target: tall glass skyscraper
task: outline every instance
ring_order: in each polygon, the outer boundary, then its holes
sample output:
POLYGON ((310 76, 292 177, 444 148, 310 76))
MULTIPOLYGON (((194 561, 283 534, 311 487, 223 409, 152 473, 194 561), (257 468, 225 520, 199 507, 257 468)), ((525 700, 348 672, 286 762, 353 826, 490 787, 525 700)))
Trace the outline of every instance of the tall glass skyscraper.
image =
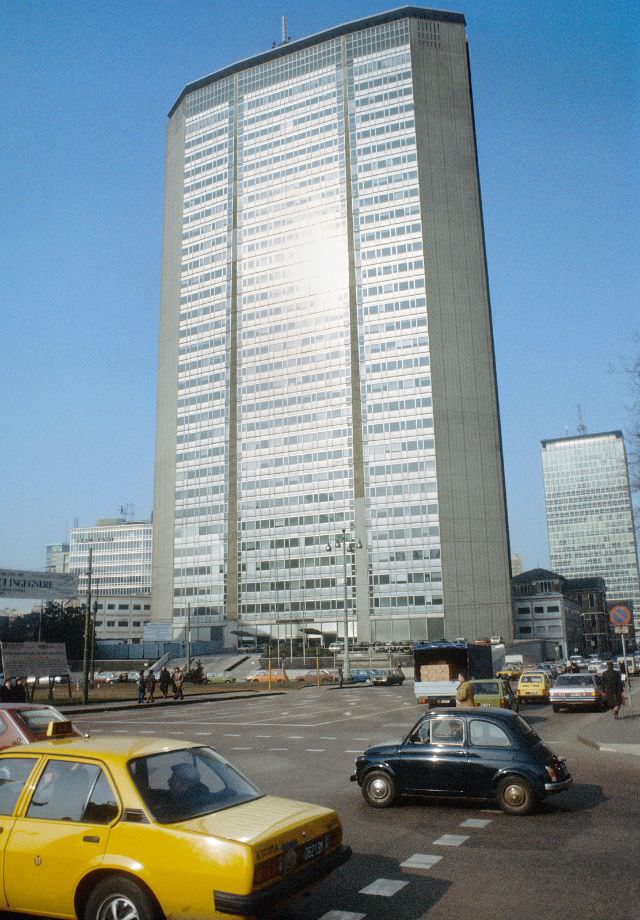
POLYGON ((509 559, 498 407, 464 16, 407 7, 279 46, 186 86, 170 113, 167 148, 154 514, 152 617, 183 624, 187 608, 203 639, 209 629, 233 622, 284 637, 312 629, 343 634, 345 620, 361 641, 511 634, 509 559))
POLYGON ((636 635, 640 635, 640 588, 637 549, 624 439, 620 430, 595 434, 542 441, 542 461, 551 565, 554 571, 571 578, 598 576, 605 580, 608 601, 626 601, 634 604, 636 635))

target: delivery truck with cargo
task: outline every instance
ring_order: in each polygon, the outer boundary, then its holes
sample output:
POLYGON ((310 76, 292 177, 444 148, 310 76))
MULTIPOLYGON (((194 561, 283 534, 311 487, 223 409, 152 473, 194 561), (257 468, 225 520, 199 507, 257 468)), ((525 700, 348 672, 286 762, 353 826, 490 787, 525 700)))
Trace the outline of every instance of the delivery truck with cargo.
POLYGON ((468 679, 486 679, 494 676, 491 646, 485 643, 436 641, 417 644, 414 649, 414 663, 415 693, 418 702, 432 706, 455 706, 459 674, 464 673, 468 679))

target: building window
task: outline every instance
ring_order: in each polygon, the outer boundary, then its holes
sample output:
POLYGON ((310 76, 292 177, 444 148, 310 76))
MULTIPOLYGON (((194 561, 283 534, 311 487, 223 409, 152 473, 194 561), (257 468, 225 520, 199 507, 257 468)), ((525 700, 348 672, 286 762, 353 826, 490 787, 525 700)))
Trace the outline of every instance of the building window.
POLYGON ((111 604, 107 605, 107 607, 109 610, 113 610, 115 609, 115 605, 114 604, 111 604))
POLYGON ((106 627, 114 627, 115 625, 115 621, 107 621, 106 625, 108 626, 106 627))
POLYGON ((132 626, 134 627, 138 627, 138 629, 141 625, 141 622, 139 621, 133 621, 132 626))
POLYGON ((128 621, 126 620, 119 620, 118 623, 118 627, 127 627, 128 625, 128 621))
POLYGON ((559 606, 555 605, 553 606, 547 606, 547 612, 552 613, 558 613, 559 611, 559 606))
POLYGON ((150 605, 144 605, 144 610, 150 610, 150 605))
POLYGON ((519 629, 520 634, 530 634, 532 630, 531 631, 531 627, 527 626, 520 626, 519 629))
POLYGON ((126 610, 128 609, 128 605, 126 604, 119 604, 118 607, 119 610, 126 610))
POLYGON ((534 609, 534 613, 543 613, 544 611, 544 607, 540 606, 535 606, 534 609))

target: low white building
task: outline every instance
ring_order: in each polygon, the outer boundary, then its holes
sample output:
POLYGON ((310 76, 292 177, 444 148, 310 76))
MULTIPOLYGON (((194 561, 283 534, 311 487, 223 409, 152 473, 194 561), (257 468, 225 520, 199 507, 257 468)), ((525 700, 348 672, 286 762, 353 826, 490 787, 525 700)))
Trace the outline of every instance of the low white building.
POLYGON ((69 572, 79 574, 79 599, 81 603, 86 601, 90 550, 91 554, 91 606, 95 616, 97 639, 138 643, 143 641, 144 627, 151 617, 151 577, 152 529, 150 521, 128 521, 117 518, 97 521, 93 527, 74 527, 70 533, 69 572))

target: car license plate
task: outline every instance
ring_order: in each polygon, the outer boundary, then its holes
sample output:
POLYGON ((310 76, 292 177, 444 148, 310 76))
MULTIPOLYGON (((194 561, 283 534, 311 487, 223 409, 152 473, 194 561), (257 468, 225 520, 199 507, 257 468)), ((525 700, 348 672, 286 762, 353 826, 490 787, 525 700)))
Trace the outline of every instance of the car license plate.
POLYGON ((489 703, 482 703, 481 702, 480 707, 490 707, 491 704, 489 703))
POLYGON ((326 846, 324 838, 305 845, 302 852, 303 861, 307 861, 317 857, 324 852, 326 846))
POLYGON ((440 698, 442 699, 438 699, 438 703, 441 704, 448 705, 451 703, 450 699, 446 698, 440 698))

